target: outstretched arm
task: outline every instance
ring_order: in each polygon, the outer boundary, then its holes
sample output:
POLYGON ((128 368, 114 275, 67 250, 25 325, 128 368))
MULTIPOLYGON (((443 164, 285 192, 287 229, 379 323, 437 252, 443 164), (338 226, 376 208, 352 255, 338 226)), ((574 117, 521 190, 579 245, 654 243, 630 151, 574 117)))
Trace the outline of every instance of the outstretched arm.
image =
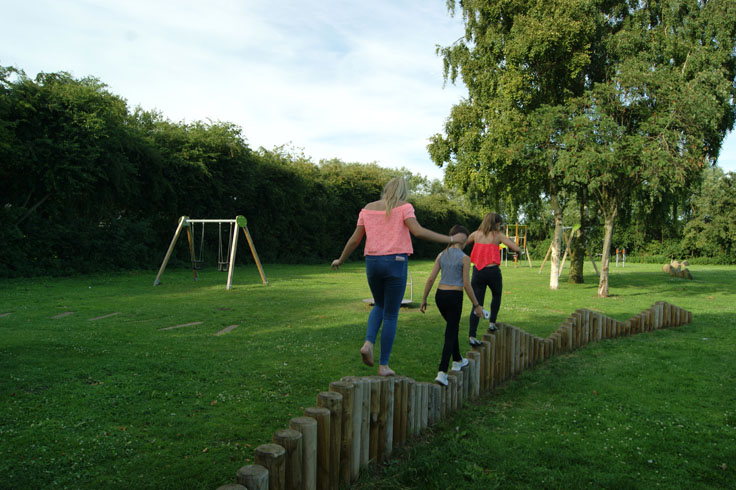
POLYGON ((332 269, 337 270, 357 247, 360 243, 362 239, 365 234, 365 229, 363 225, 357 225, 355 231, 348 240, 339 258, 334 260, 331 265, 332 269))
POLYGON ((503 234, 501 232, 500 239, 500 240, 516 253, 519 254, 521 253, 521 248, 512 240, 503 234))
POLYGON ((439 253, 436 259, 432 270, 426 282, 420 307, 420 310, 423 314, 426 310, 427 304, 427 299, 436 278, 439 272, 440 268, 439 263, 440 255, 439 253))
POLYGON ((483 307, 479 303, 471 286, 469 277, 469 273, 471 262, 469 257, 465 256, 463 259, 463 287, 473 306, 473 311, 479 318, 483 318, 483 307))
POLYGON ((404 221, 413 236, 426 240, 446 244, 459 243, 464 239, 465 235, 462 233, 458 233, 453 236, 440 234, 422 227, 414 217, 408 218, 404 221))

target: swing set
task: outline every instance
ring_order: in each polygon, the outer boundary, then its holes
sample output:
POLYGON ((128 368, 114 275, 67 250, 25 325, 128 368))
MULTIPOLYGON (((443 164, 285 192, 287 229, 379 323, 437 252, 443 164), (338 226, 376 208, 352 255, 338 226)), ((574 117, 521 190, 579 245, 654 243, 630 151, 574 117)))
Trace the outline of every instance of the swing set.
POLYGON ((181 217, 168 250, 153 285, 160 285, 160 279, 171 256, 182 229, 186 230, 194 280, 198 280, 198 271, 202 269, 204 262, 205 224, 218 224, 218 271, 228 272, 226 287, 227 291, 231 289, 235 258, 237 249, 238 237, 237 229, 241 228, 248 242, 264 286, 268 283, 253 242, 247 226, 247 219, 240 215, 233 219, 190 219, 186 216, 181 217), (196 225, 200 225, 200 233, 199 254, 195 253, 196 225), (227 240, 223 240, 223 225, 229 226, 227 240))

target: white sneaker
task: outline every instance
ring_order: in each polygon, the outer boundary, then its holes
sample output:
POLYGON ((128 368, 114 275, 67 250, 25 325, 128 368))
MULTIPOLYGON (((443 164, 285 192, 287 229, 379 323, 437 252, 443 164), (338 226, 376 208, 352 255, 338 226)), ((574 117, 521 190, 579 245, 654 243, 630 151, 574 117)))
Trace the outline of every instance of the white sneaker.
POLYGON ((459 362, 453 361, 452 366, 452 370, 459 371, 463 368, 461 367, 467 366, 469 363, 468 359, 464 358, 459 362))
POLYGON ((445 372, 439 371, 434 381, 439 384, 443 386, 448 386, 448 376, 445 372))

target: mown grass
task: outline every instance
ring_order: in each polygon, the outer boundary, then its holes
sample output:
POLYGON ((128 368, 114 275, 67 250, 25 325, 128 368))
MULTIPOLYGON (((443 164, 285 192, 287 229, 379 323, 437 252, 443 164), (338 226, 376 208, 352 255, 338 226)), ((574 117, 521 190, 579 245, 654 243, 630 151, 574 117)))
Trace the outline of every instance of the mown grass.
MULTIPOLYGON (((7 280, 0 284, 0 322, 0 471, 3 488, 214 488, 233 479, 236 469, 252 460, 253 450, 314 402, 317 393, 342 376, 375 374, 359 360, 368 308, 361 300, 369 296, 361 263, 333 272, 326 266, 265 265, 270 285, 264 288, 254 267, 236 269, 233 290, 224 291, 225 275, 208 269, 195 284, 189 271, 167 270, 160 287, 151 287, 155 271, 50 279, 7 280), (224 336, 213 335, 233 323, 239 327, 224 336), (202 324, 169 330, 159 329, 196 321, 202 324), (116 312, 120 314, 93 322, 88 319, 116 312), (50 318, 67 310, 75 313, 61 318, 50 318)), ((425 440, 399 452, 395 461, 360 478, 359 488, 728 488, 736 479, 736 306, 736 267, 693 266, 694 282, 665 277, 656 265, 629 264, 611 271, 611 298, 596 298, 596 275, 586 275, 586 284, 547 289, 548 270, 504 268, 504 297, 500 319, 543 337, 550 333, 576 308, 590 308, 623 320, 663 299, 694 312, 694 322, 688 326, 604 342, 549 361, 527 372, 432 430, 425 440)), ((390 365, 399 373, 426 382, 435 376, 445 327, 433 306, 424 316, 415 308, 403 309, 390 365)), ((432 262, 416 261, 409 266, 414 278, 414 298, 417 304, 432 262)))

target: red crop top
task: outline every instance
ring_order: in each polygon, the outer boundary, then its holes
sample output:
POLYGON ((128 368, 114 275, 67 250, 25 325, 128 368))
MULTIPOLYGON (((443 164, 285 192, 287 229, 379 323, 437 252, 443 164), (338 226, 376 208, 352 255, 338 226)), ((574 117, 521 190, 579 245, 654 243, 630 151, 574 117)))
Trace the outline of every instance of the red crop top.
POLYGON ((500 265, 500 249, 498 244, 484 243, 478 243, 476 242, 473 247, 470 258, 477 268, 480 270, 491 264, 500 265))

